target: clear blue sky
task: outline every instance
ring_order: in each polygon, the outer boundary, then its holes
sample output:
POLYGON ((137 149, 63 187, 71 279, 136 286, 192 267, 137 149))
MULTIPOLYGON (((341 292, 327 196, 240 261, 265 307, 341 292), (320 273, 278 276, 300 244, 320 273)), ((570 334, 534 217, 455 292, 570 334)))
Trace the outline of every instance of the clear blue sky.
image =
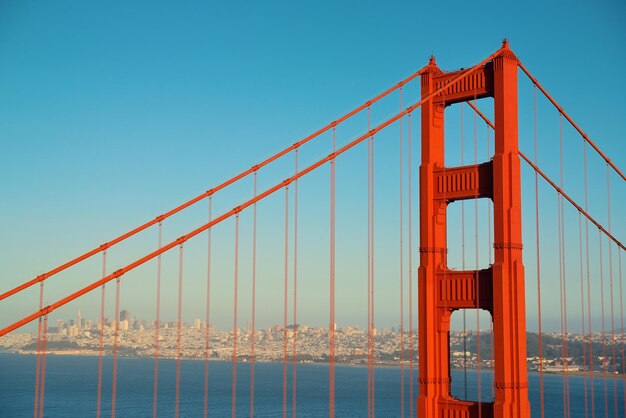
MULTIPOLYGON (((505 36, 520 59, 622 170, 626 169, 625 132, 626 5, 621 1, 442 2, 385 2, 363 1, 307 2, 109 2, 105 3, 6 1, 0 3, 0 290, 4 291, 149 219, 211 187, 321 127, 422 67, 432 53, 443 70, 471 66, 497 49, 505 36)), ((363 280, 345 264, 339 289, 345 299, 339 311, 341 325, 365 322, 363 280), (357 286, 359 297, 352 297, 348 286, 357 286)), ((139 273, 121 304, 147 320, 153 313, 153 265, 139 273), (132 307, 131 295, 140 296, 132 307)), ((202 261, 187 270, 198 282, 189 292, 199 298, 186 300, 185 318, 203 317, 202 261)), ((82 277, 60 278, 46 293, 47 302, 99 276, 98 262, 82 277)), ((397 325, 395 290, 381 291, 378 311, 383 325, 397 325)), ((0 318, 13 317, 36 309, 36 293, 0 306, 0 318)), ((280 260, 280 220, 272 209, 268 214, 267 245, 280 260)), ((615 178, 613 228, 626 238, 624 223, 619 208, 626 198, 623 185, 615 178)), ((351 172, 339 166, 341 213, 349 220, 351 172)), ((323 302, 328 278, 303 276, 303 291, 323 302)), ((170 240, 204 221, 205 205, 195 217, 165 231, 170 240)), ((60 317, 71 317, 79 307, 92 319, 97 313, 97 297, 62 310, 60 317)), ((326 324, 326 314, 302 302, 302 323, 326 324)), ((221 285, 216 278, 216 298, 230 299, 230 264, 225 263, 221 285)), ((280 273, 267 269, 277 290, 261 293, 268 306, 281 300, 280 273)), ((304 219, 301 233, 319 236, 322 243, 327 226, 304 219)), ((126 263, 144 242, 138 241, 111 263, 109 271, 126 263)), ((164 316, 174 320, 175 294, 166 290, 164 316)), ((385 253, 385 233, 381 233, 381 269, 395 256, 392 247, 385 253)), ((381 141, 380 177, 397 172, 397 165, 384 166, 385 146, 381 141)), ((326 201, 313 198, 306 212, 327 214, 326 201)), ((323 175, 306 186, 314 198, 328 182, 323 175)), ((226 326, 231 319, 220 312, 227 307, 215 306, 216 323, 226 326)), ((380 217, 381 230, 395 228, 392 215, 380 217)), ((327 155, 328 148, 313 149, 304 162, 327 155)), ((546 155, 544 166, 557 176, 556 159, 546 155)), ((168 282, 176 283, 175 256, 169 264, 168 282)), ((382 179, 380 211, 386 208, 385 187, 382 179)), ((317 244, 311 240, 308 257, 315 260, 317 244)), ((147 236, 148 247, 156 245, 155 232, 147 236)), ((531 151, 533 145, 521 136, 522 148, 531 151)), ((226 232, 222 245, 232 249, 226 232)), ((345 225, 344 245, 352 228, 345 225)), ((264 317, 265 325, 282 320, 264 317)), ((519 102, 528 112, 531 102, 519 102)), ((386 110, 374 122, 392 114, 386 110)), ((248 288, 248 276, 241 285, 248 288)))

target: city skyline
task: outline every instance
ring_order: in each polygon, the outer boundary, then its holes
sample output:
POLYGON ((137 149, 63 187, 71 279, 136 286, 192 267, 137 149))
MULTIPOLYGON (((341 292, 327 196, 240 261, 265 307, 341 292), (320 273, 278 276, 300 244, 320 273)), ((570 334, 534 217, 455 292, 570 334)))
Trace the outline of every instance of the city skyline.
MULTIPOLYGON (((99 323, 82 318, 79 310, 76 323, 84 322, 84 326, 79 327, 74 324, 74 319, 52 321, 57 326, 49 326, 47 337, 48 353, 54 355, 99 355, 101 349, 99 345, 100 329, 104 330, 102 354, 111 356, 115 344, 120 355, 128 357, 154 357, 155 341, 155 322, 136 318, 121 320, 117 328, 118 336, 114 343, 116 326, 113 319, 105 318, 105 324, 102 329, 99 323)), ((549 373, 573 373, 588 372, 590 361, 585 355, 585 347, 593 344, 595 354, 593 360, 597 373, 609 372, 622 373, 626 364, 621 358, 621 345, 626 342, 623 334, 616 334, 612 341, 616 349, 617 358, 612 357, 611 342, 612 336, 597 332, 592 335, 571 333, 565 337, 569 353, 565 358, 561 346, 564 336, 557 332, 544 332, 543 337, 543 355, 537 351, 537 334, 530 332, 528 337, 531 342, 527 356, 528 368, 532 371, 542 370, 549 373)), ((178 329, 177 321, 162 321, 159 336, 159 358, 177 358, 205 360, 208 356, 212 361, 231 361, 233 353, 233 335, 237 335, 238 345, 238 361, 250 361, 252 334, 250 324, 233 330, 223 330, 213 326, 206 327, 199 318, 192 323, 181 324, 181 348, 180 355, 176 348, 178 329)), ((297 362, 328 362, 328 328, 289 324, 286 330, 279 324, 254 330, 255 360, 262 362, 279 362, 284 359, 283 344, 287 341, 287 359, 291 362, 296 343, 297 362)), ((466 333, 454 330, 450 334, 450 360, 452 368, 493 368, 493 362, 490 329, 478 331, 469 329, 466 333)), ((416 331, 411 335, 404 329, 404 355, 400 355, 401 341, 399 329, 392 328, 372 329, 375 346, 375 362, 383 365, 408 366, 411 358, 409 341, 413 341, 413 360, 416 367, 419 360, 418 349, 419 339, 416 331)), ((365 366, 367 358, 368 329, 352 326, 336 327, 337 344, 335 360, 339 363, 365 366)), ((0 349, 26 354, 35 354, 36 335, 16 333, 0 338, 0 349)))

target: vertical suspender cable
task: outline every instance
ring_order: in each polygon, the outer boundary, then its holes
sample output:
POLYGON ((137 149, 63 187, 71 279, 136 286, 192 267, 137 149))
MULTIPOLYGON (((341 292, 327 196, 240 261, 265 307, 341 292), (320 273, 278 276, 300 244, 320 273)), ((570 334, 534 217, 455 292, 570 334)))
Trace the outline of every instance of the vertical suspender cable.
MULTIPOLYGON (((539 382, 540 400, 541 418, 545 418, 544 393, 543 362, 543 343, 542 330, 541 307, 541 274, 539 220, 539 204, 538 181, 538 175, 535 170, 535 220, 536 248, 537 289, 538 311, 538 328, 539 362, 539 382)), ((534 138, 534 156, 535 164, 538 164, 538 149, 537 126, 537 116, 536 85, 533 85, 533 116, 534 138)))
POLYGON ((371 137, 372 146, 371 144, 371 216, 371 266, 371 316, 372 314, 371 323, 373 332, 372 333, 372 342, 371 346, 372 352, 372 418, 375 418, 375 375, 376 353, 375 336, 376 338, 375 309, 375 180, 374 172, 375 168, 375 139, 373 135, 371 137))
POLYGON ((181 349, 182 327, 182 309, 183 275, 183 244, 180 244, 179 249, 179 277, 178 300, 177 325, 177 341, 176 364, 176 377, 175 400, 175 418, 179 418, 180 390, 180 365, 181 349))
MULTIPOLYGON (((329 323, 329 417, 335 417, 335 254, 335 174, 335 161, 334 157, 330 162, 330 232, 330 270, 329 323)), ((333 131, 333 152, 335 152, 336 146, 336 129, 334 126, 333 131)))
MULTIPOLYGON (((293 274, 293 341, 292 364, 292 417, 296 418, 297 384, 296 386, 297 378, 297 269, 298 247, 298 180, 296 179, 294 183, 294 235, 293 274)), ((295 151, 295 173, 298 174, 298 148, 295 151)))
MULTIPOLYGON (((36 360, 36 372, 35 383, 34 410, 34 418, 38 418, 39 408, 39 392, 40 380, 41 358, 41 339, 42 333, 43 319, 40 317, 38 320, 37 345, 36 360)), ((43 298, 44 282, 41 280, 40 285, 39 310, 43 309, 43 298)))
MULTIPOLYGON (((400 284, 400 357, 400 395, 401 417, 404 418, 405 398, 404 369, 404 295, 403 288, 404 280, 403 271, 404 267, 403 250, 403 188, 403 138, 402 134, 403 127, 402 118, 399 121, 399 140, 399 220, 400 268, 399 274, 400 284)), ((399 90, 400 100, 400 111, 402 111, 402 86, 399 90)))
MULTIPOLYGON (((492 262, 492 251, 493 249, 491 235, 492 209, 492 202, 489 198, 487 201, 487 225, 488 229, 487 234, 487 241, 488 263, 491 268, 492 262)), ((493 318, 490 318, 489 324, 490 324, 490 357, 493 361, 494 357, 494 347, 493 324, 493 318)), ((487 132, 487 160, 491 160, 491 148, 490 127, 488 123, 486 128, 487 132)), ((491 399, 495 399, 495 388, 493 384, 491 386, 491 399)))
MULTIPOLYGON (((588 355, 589 364, 588 364, 590 380, 589 385, 591 392, 590 391, 591 405, 591 412, 592 418, 595 418, 595 396, 593 370, 593 341, 591 315, 591 293, 590 270, 589 241, 589 224, 588 219, 585 219, 585 246, 587 293, 587 310, 588 332, 588 342, 589 346, 588 355)), ((587 141, 583 137, 584 172, 584 189, 585 211, 588 212, 588 183, 587 160, 587 141)))
MULTIPOLYGON (((475 235, 475 271, 476 293, 477 308, 476 311, 476 339, 477 361, 477 369, 478 411, 479 417, 482 417, 482 409, 481 404, 482 400, 481 391, 481 339, 480 316, 480 283, 478 271, 479 267, 479 254, 478 250, 479 246, 478 231, 478 199, 477 188, 474 200, 474 213, 475 235)), ((473 129, 474 151, 474 164, 478 165, 477 134, 477 113, 473 111, 473 129)), ((476 98, 475 96, 474 101, 475 103, 476 98)))
POLYGON ((115 313, 114 335, 113 356, 113 363, 112 386, 111 395, 112 399, 111 414, 111 418, 115 418, 116 410, 116 397, 117 375, 118 346, 119 332, 119 310, 120 288, 120 278, 119 275, 116 279, 116 290, 115 313))
MULTIPOLYGON (((43 318, 39 318, 37 326, 37 351, 35 375, 35 403, 33 415, 36 418, 39 416, 39 402, 42 378, 42 366, 45 349, 43 350, 42 334, 46 334, 46 325, 43 318)), ((43 289, 44 283, 42 280, 39 284, 39 309, 43 308, 43 289)))
MULTIPOLYGON (((582 224, 582 216, 579 210, 578 216, 579 232, 579 265, 580 287, 581 322, 581 330, 583 337, 586 335, 585 330, 586 326, 585 323, 584 284, 583 261, 583 247, 582 224)), ((587 418, 589 409, 587 395, 587 386, 588 372, 584 370, 583 375, 584 403, 585 418, 587 418)), ((583 342, 582 347, 583 365, 587 364, 586 344, 583 342)))
MULTIPOLYGON (((608 240, 609 271, 610 293, 611 327, 612 364, 613 368, 613 397, 614 403, 613 407, 614 411, 614 417, 617 418, 618 411, 617 382, 615 373, 616 369, 616 349, 614 310, 614 301, 613 297, 614 293, 613 280, 613 269, 612 242, 608 240)), ((608 231, 611 232, 611 204, 610 181, 610 172, 608 163, 606 163, 607 191, 607 204, 608 226, 608 231)))
MULTIPOLYGON (((159 349, 160 314, 160 291, 161 275, 162 257, 160 254, 157 258, 156 297, 155 333, 154 352, 154 361, 153 396, 153 418, 157 417, 158 382, 159 349)), ((159 222, 158 227, 158 248, 160 249, 162 245, 162 222, 159 222)))
MULTIPOLYGON (((251 343, 251 355, 250 378, 250 418, 254 418, 254 406, 255 384, 255 351, 256 335, 255 337, 256 329, 255 315, 256 309, 256 254, 257 232, 257 205, 256 202, 253 206, 253 238, 252 261, 252 304, 251 343)), ((257 170, 254 173, 254 198, 257 194, 257 170)))
MULTIPOLYGON (((367 140, 368 149, 367 150, 367 185, 368 189, 367 202, 368 213, 367 214, 367 239, 368 243, 367 254, 367 313, 367 325, 368 329, 367 334, 367 356, 368 376, 367 380, 368 386, 368 418, 372 418, 372 334, 371 311, 371 278, 372 274, 371 269, 371 216, 371 176, 372 142, 370 136, 367 140)), ((370 130, 370 126, 371 110, 368 105, 368 133, 370 130)))
MULTIPOLYGON (((557 192, 557 209, 558 231, 558 247, 559 269, 559 297, 560 317, 561 339, 561 374, 562 386, 563 418, 567 418, 566 382, 565 357, 565 340, 564 321, 563 298, 564 287, 563 278, 563 249, 562 232, 563 222, 561 210, 561 195, 557 192)), ((560 142, 560 166, 561 170, 560 181, 560 185, 562 188, 562 142, 560 142)))
MULTIPOLYGON (((567 360, 568 356, 567 325, 566 290, 565 244, 564 229, 564 224, 565 220, 564 216, 563 199, 561 194, 557 192, 558 215, 559 267, 560 301, 561 331, 561 359, 563 374, 562 378, 563 402, 563 410, 564 418, 569 416, 569 381, 567 370, 567 360)), ((562 125, 562 114, 559 112, 559 148, 560 186, 562 190, 564 186, 563 165, 563 148, 562 125)))
MULTIPOLYGON (((488 262, 490 266, 492 263, 492 252, 493 248, 491 236, 492 236, 492 231, 491 227, 492 221, 492 202, 489 198, 487 201, 487 222, 488 232, 487 237, 488 247, 487 245, 488 253, 488 262)), ((491 128, 488 124, 487 127, 487 160, 490 160, 492 158, 491 151, 491 136, 490 138, 491 128)))
MULTIPOLYGON (((618 247, 618 260, 619 282, 620 305, 621 343, 621 349, 622 369, 621 371, 622 375, 626 375, 626 371, 625 350, 626 337, 625 334, 624 321, 623 298, 622 273, 622 267, 621 256, 622 252, 618 247)), ((626 382, 623 382, 622 386, 623 388, 623 407, 626 408, 626 382)))
MULTIPOLYGON (((103 284, 101 288, 101 296, 100 319, 99 353, 98 368, 98 382, 97 395, 96 418, 100 418, 101 408, 102 379, 103 361, 104 344, 103 343, 104 333, 105 291, 105 284, 103 284)), ((106 255, 107 253, 105 249, 102 254, 103 254, 102 277, 106 277, 106 255)))
MULTIPOLYGON (((209 356, 210 326, 210 306, 211 284, 211 241, 212 229, 208 228, 207 247, 207 284, 206 303, 205 326, 205 365, 204 388, 204 418, 208 417, 208 388, 209 366, 208 362, 209 356)), ((212 195, 209 198, 209 212, 208 216, 210 222, 212 218, 212 195)))
POLYGON ((411 130, 412 114, 409 112, 407 123, 407 164, 408 208, 407 206, 408 215, 407 219, 408 223, 408 289, 409 296, 408 301, 409 331, 408 333, 409 345, 409 417, 413 418, 413 401, 414 397, 413 388, 413 291, 412 282, 413 278, 412 273, 412 135, 411 130))
MULTIPOLYGON (((40 362, 40 348, 41 339, 42 323, 43 319, 40 317, 38 320, 37 345, 36 348, 36 362, 35 385, 34 403, 33 412, 33 417, 36 418, 38 417, 39 386, 40 362)), ((41 310, 43 306, 42 296, 42 292, 43 282, 40 282, 40 298, 39 309, 41 310)))
POLYGON ((285 233, 284 240, 285 244, 284 249, 284 289, 283 322, 283 410, 282 417, 286 418, 287 414, 287 346, 288 342, 287 335, 287 315, 288 293, 288 265, 289 225, 289 189, 287 185, 285 188, 285 233))
POLYGON ((237 213, 235 219, 235 243, 234 266, 233 295, 233 343, 232 366, 232 376, 231 399, 231 412, 232 418, 236 418, 236 405, 237 383, 237 341, 238 337, 237 322, 238 296, 238 263, 239 241, 239 213, 237 213))
MULTIPOLYGON (((565 354, 567 359, 569 359, 569 336, 568 325, 567 302, 567 282, 566 254, 565 225, 564 200, 562 195, 559 195, 561 200, 562 226, 563 257, 562 263, 563 265, 563 282, 564 286, 563 290, 564 310, 564 328, 566 337, 565 344, 565 354)), ((567 406, 567 417, 571 417, 571 412, 570 391, 569 380, 568 363, 566 363, 566 384, 567 406)), ((560 136, 562 139, 562 114, 560 114, 560 136)))
POLYGON ((605 321, 604 298, 604 277, 603 260, 602 231, 598 229, 599 245, 599 257, 600 289, 601 313, 601 329, 603 364, 602 363, 603 376, 604 398, 604 406, 605 418, 608 418, 608 397, 607 380, 606 347, 605 321))
POLYGON ((39 418, 43 418, 44 404, 45 381, 46 367, 47 336, 48 324, 48 315, 46 314, 43 321, 43 338, 41 356, 40 384, 39 395, 39 418))
MULTIPOLYGON (((466 315, 467 309, 462 309, 463 325, 463 365, 464 387, 464 399, 468 400, 467 386, 467 336, 466 315)), ((461 236, 462 264, 462 270, 465 270, 466 266, 465 259, 465 203, 463 199, 461 202, 461 236)), ((463 166, 464 162, 464 103, 461 103, 460 108, 460 148, 461 152, 460 161, 460 165, 463 166)))

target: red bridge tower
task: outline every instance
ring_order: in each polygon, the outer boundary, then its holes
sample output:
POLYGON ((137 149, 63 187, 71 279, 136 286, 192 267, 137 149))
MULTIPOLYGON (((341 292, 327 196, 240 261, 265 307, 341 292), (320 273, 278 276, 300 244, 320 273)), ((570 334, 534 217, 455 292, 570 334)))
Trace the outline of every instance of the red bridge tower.
MULTIPOLYGON (((420 169, 420 265, 418 274, 419 324, 419 392, 417 410, 419 418, 528 418, 530 414, 527 377, 524 268, 522 258, 520 167, 518 151, 517 59, 505 41, 494 59, 440 93, 422 106, 422 160, 420 169), (493 402, 472 402, 452 398, 450 390, 449 336, 451 313, 461 309, 483 309, 489 311, 493 322, 495 375, 494 379, 495 395, 493 402), (488 269, 475 271, 453 271, 447 268, 447 205, 455 200, 491 197, 493 202, 494 246, 495 262, 488 269), (458 167, 444 167, 444 110, 448 105, 493 96, 495 109, 495 153, 491 162, 458 167)), ((421 95, 425 97, 448 83, 462 72, 442 72, 432 58, 421 79, 421 95)))

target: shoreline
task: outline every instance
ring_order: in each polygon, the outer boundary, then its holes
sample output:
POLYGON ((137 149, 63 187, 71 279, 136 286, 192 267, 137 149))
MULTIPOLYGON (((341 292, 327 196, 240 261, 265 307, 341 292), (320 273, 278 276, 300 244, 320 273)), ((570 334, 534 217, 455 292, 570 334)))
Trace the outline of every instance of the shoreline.
MULTIPOLYGON (((528 374, 535 374, 589 377, 612 377, 626 379, 626 375, 595 370, 591 371, 580 371, 545 370, 541 371, 528 369, 528 374)), ((61 356, 97 357, 100 353, 96 350, 55 350, 53 351, 47 351, 46 355, 61 356)), ((403 365, 396 363, 382 362, 378 362, 373 365, 378 368, 409 368, 409 363, 403 365)), ((37 355, 37 351, 15 350, 0 350, 0 354, 14 354, 28 356, 37 355)), ((335 362, 336 365, 346 367, 367 367, 367 363, 343 362, 335 362)), ((129 359, 153 359, 153 356, 130 355, 118 355, 118 357, 129 359)), ((326 365, 330 363, 326 361, 300 361, 296 364, 326 365)), ((282 364, 282 361, 274 360, 261 360, 257 359, 254 363, 271 363, 282 364)), ((205 361, 205 358, 195 357, 181 357, 181 360, 196 361, 205 361)), ((231 363, 231 360, 210 358, 208 361, 213 362, 231 363)), ((170 360, 176 360, 176 357, 160 356, 159 359, 170 360)), ((475 367, 467 367, 467 371, 478 372, 479 369, 475 367)), ((247 359, 242 359, 237 362, 240 364, 252 363, 247 359)), ((493 367, 484 367, 479 370, 493 372, 493 367)), ((450 370, 461 371, 465 369, 459 367, 451 367, 450 370)), ((102 357, 112 357, 112 354, 105 352, 102 357)), ((413 368, 417 369, 419 363, 415 360, 413 368)), ((293 364, 290 360, 288 364, 293 364)))

